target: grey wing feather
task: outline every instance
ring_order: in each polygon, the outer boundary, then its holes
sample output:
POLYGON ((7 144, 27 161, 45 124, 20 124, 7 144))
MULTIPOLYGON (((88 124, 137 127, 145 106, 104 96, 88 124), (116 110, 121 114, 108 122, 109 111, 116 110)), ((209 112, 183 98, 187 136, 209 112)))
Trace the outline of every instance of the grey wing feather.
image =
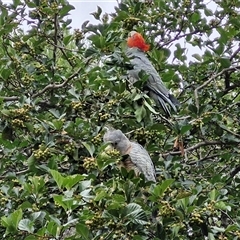
POLYGON ((175 112, 177 111, 176 106, 180 105, 179 104, 178 100, 173 96, 169 93, 169 91, 164 84, 156 70, 149 60, 145 55, 144 52, 141 51, 135 48, 132 48, 127 50, 127 56, 130 57, 130 62, 134 67, 135 68, 129 71, 130 76, 136 79, 140 78, 139 77, 138 75, 142 69, 149 76, 148 79, 147 86, 151 92, 151 96, 154 100, 156 102, 161 105, 161 106, 166 113, 170 115, 169 109, 168 108, 165 103, 166 102, 172 107, 175 112))
POLYGON ((134 69, 129 71, 129 72, 132 76, 133 74, 135 78, 139 78, 139 76, 138 75, 141 70, 144 70, 149 76, 149 80, 148 78, 149 83, 153 84, 153 88, 156 88, 156 91, 161 91, 164 95, 168 96, 169 92, 165 85, 163 83, 159 75, 154 67, 150 61, 145 55, 145 53, 135 48, 134 48, 127 50, 127 54, 130 58, 130 62, 134 67, 134 69), (131 60, 131 57, 135 57, 133 58, 131 60))
POLYGON ((132 162, 134 163, 141 173, 143 173, 145 177, 148 181, 152 181, 156 182, 156 178, 155 169, 152 161, 148 153, 140 144, 133 142, 131 142, 132 147, 130 152, 129 155, 131 159, 132 162))

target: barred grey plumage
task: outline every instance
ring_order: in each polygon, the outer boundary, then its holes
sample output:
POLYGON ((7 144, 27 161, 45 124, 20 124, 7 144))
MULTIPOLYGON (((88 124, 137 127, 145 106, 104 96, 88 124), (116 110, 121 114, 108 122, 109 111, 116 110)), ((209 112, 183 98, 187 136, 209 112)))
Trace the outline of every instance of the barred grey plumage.
POLYGON ((122 156, 127 156, 127 157, 124 161, 124 165, 128 170, 133 169, 136 175, 138 175, 142 172, 146 179, 146 180, 156 182, 156 178, 155 169, 152 161, 147 151, 139 144, 135 142, 130 141, 122 132, 123 131, 119 130, 111 129, 113 130, 108 130, 105 134, 103 138, 104 142, 106 142, 111 143, 111 144, 115 149, 119 151, 122 156))

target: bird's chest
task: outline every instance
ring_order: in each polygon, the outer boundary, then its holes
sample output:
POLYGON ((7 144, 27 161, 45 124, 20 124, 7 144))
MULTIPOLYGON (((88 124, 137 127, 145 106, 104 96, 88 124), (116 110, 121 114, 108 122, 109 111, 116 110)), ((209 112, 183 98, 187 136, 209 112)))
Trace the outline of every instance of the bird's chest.
POLYGON ((122 160, 121 163, 121 167, 127 168, 126 169, 127 171, 134 170, 135 174, 138 175, 140 174, 140 171, 138 167, 131 161, 131 157, 128 155, 125 157, 124 155, 122 160))

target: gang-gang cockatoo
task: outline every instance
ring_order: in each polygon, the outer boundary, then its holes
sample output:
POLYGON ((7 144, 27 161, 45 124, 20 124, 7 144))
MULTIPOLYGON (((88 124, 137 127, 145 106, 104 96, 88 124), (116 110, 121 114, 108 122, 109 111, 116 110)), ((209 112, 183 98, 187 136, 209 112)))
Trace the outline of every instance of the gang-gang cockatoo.
POLYGON ((119 130, 111 129, 113 130, 109 130, 104 134, 103 139, 104 143, 109 143, 113 146, 112 147, 119 151, 122 157, 123 156, 124 157, 123 161, 124 167, 128 170, 129 170, 133 169, 136 175, 138 175, 141 173, 145 176, 146 180, 156 182, 156 178, 155 169, 152 161, 147 151, 139 144, 135 142, 130 141, 122 132, 123 131, 119 130))
POLYGON ((131 31, 127 40, 127 44, 128 48, 126 52, 127 57, 128 57, 133 68, 129 71, 130 79, 134 79, 133 83, 139 79, 139 74, 142 70, 148 77, 145 87, 149 92, 149 96, 155 101, 158 106, 160 105, 166 114, 167 116, 171 116, 169 108, 166 103, 168 103, 175 112, 177 112, 177 107, 180 105, 177 99, 171 94, 162 81, 158 73, 152 64, 149 60, 145 53, 149 50, 150 46, 146 43, 142 35, 135 31, 131 31))

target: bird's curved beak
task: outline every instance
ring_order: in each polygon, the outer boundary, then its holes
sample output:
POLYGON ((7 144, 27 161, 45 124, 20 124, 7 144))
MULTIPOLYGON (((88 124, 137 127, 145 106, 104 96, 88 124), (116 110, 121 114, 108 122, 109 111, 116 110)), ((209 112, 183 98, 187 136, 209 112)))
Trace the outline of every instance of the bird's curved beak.
POLYGON ((108 144, 104 150, 105 151, 114 149, 113 148, 112 143, 111 142, 107 142, 107 144, 108 144))
POLYGON ((132 31, 128 33, 128 37, 130 37, 134 36, 137 32, 136 31, 132 31))

